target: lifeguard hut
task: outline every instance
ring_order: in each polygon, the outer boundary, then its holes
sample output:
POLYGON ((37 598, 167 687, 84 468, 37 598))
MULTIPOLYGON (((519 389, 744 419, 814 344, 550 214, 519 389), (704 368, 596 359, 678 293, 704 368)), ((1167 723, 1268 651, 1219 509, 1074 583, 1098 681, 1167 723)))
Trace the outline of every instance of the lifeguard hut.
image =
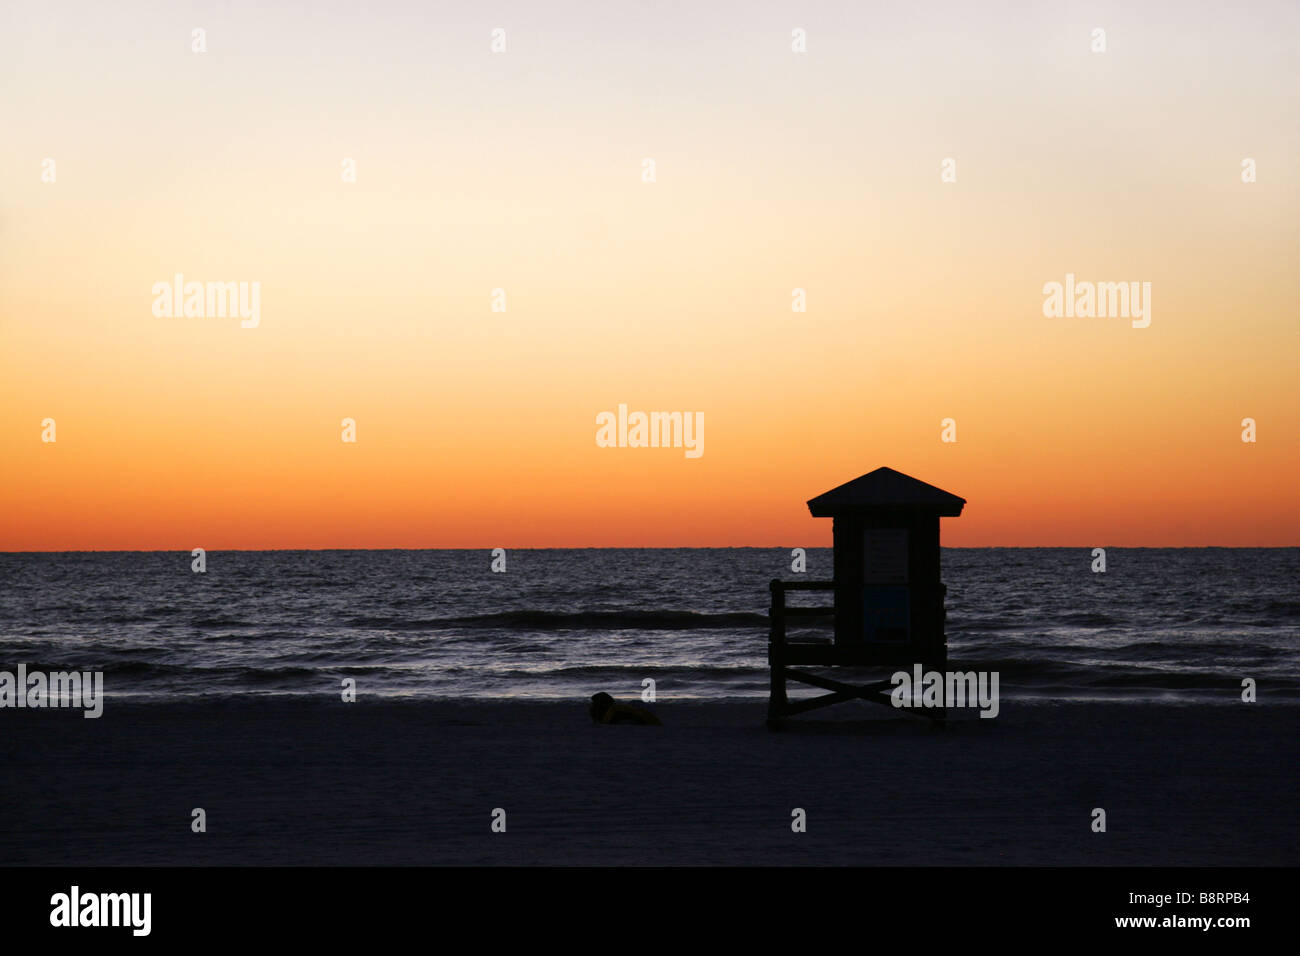
MULTIPOLYGON (((941 581, 939 518, 960 516, 966 500, 890 468, 882 467, 807 501, 812 516, 833 518, 833 580, 800 582, 771 580, 769 655, 771 678, 768 725, 775 728, 786 717, 847 700, 862 699, 889 705, 892 683, 886 679, 863 685, 847 683, 804 670, 800 666, 909 669, 920 663, 925 671, 947 669, 944 597, 947 589, 941 581), (795 617, 807 620, 834 614, 833 640, 788 642, 787 621, 795 617), (786 594, 799 591, 833 591, 833 608, 787 605, 786 594), (792 702, 787 699, 786 682, 799 682, 831 691, 825 695, 792 702)), ((914 713, 942 722, 945 713, 939 709, 914 713)))

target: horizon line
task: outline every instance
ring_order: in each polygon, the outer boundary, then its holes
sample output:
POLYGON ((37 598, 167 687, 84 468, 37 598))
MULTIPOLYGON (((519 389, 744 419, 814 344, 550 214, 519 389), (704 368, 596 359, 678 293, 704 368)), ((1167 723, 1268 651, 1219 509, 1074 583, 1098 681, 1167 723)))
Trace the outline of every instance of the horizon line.
MULTIPOLYGON (((499 547, 507 551, 596 550, 790 550, 800 546, 807 550, 832 550, 832 545, 796 546, 772 545, 627 545, 607 546, 585 545, 537 546, 497 545, 492 546, 458 547, 321 547, 248 548, 238 547, 204 548, 205 553, 223 552, 256 553, 302 552, 401 551, 441 551, 490 552, 499 547)), ((1286 550, 1300 548, 1300 544, 1271 545, 1123 545, 1089 544, 1049 545, 941 545, 941 550, 1067 550, 1103 548, 1115 550, 1286 550)), ((0 550, 0 555, 45 554, 135 554, 176 553, 191 555, 194 549, 176 548, 116 548, 74 549, 40 549, 0 550)))

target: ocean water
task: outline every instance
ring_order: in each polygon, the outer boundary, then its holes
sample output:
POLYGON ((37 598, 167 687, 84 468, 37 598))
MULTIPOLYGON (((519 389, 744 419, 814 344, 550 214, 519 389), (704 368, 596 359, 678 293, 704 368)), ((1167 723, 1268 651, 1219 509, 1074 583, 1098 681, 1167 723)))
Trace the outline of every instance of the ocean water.
MULTIPOLYGON (((488 550, 209 552, 206 574, 193 573, 186 552, 84 552, 0 555, 0 669, 103 671, 107 699, 169 700, 229 696, 338 694, 342 678, 356 678, 358 695, 411 698, 584 698, 599 690, 631 698, 653 677, 660 699, 765 697, 768 580, 830 579, 830 549, 809 550, 805 575, 790 572, 790 549, 591 549, 509 550, 505 573, 493 573, 488 550)), ((999 671, 1002 697, 1237 702, 1243 676, 1256 679, 1260 700, 1300 702, 1300 549, 1107 549, 1107 573, 1092 574, 1090 549, 943 549, 950 668, 999 671)))

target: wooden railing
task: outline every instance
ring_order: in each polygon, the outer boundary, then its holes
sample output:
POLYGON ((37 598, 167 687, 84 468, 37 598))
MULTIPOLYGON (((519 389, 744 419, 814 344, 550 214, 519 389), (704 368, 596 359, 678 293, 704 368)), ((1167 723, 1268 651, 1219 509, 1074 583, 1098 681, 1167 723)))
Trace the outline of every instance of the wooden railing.
POLYGON ((770 630, 770 644, 784 645, 786 641, 786 622, 788 617, 825 617, 834 615, 834 607, 811 607, 787 606, 785 597, 787 591, 826 591, 833 592, 836 586, 834 581, 808 581, 790 582, 774 579, 770 581, 771 603, 769 612, 770 630))

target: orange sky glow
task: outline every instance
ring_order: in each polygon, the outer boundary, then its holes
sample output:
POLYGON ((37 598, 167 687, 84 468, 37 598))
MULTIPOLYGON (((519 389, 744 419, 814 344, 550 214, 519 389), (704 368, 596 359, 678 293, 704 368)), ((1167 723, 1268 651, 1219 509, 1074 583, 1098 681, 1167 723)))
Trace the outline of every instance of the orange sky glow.
MULTIPOLYGON (((0 157, 0 550, 829 545, 830 522, 809 517, 805 500, 884 464, 967 498, 964 515, 942 522, 946 546, 1299 546, 1300 126, 1287 31, 1252 36, 1248 23, 1169 30, 1120 6, 1108 10, 1109 52, 1089 52, 1087 22, 1037 9, 1009 25, 954 4, 948 19, 811 22, 809 53, 792 55, 785 13, 756 11, 736 27, 723 12, 643 40, 590 10, 579 27, 538 25, 520 5, 505 55, 488 51, 489 22, 462 22, 423 32, 417 8, 352 24, 343 13, 304 20, 242 4, 209 18, 207 53, 190 52, 188 15, 141 21, 76 3, 55 29, 10 10, 0 28, 0 119, 7 145, 0 157), (1151 325, 1135 329, 1126 317, 1045 317, 1044 283, 1079 280, 1151 283, 1151 325), (598 447, 596 415, 618 408, 703 414, 704 449, 598 447), (245 329, 238 317, 155 315, 153 286, 179 273, 194 282, 259 282, 260 321, 245 329), (1242 182, 1242 158, 1255 160, 1258 180, 1242 182), (956 158, 956 182, 940 179, 946 157, 956 158), (356 421, 356 442, 342 441, 342 419, 356 421)), ((1169 18, 1212 16, 1169 6, 1169 18)))

